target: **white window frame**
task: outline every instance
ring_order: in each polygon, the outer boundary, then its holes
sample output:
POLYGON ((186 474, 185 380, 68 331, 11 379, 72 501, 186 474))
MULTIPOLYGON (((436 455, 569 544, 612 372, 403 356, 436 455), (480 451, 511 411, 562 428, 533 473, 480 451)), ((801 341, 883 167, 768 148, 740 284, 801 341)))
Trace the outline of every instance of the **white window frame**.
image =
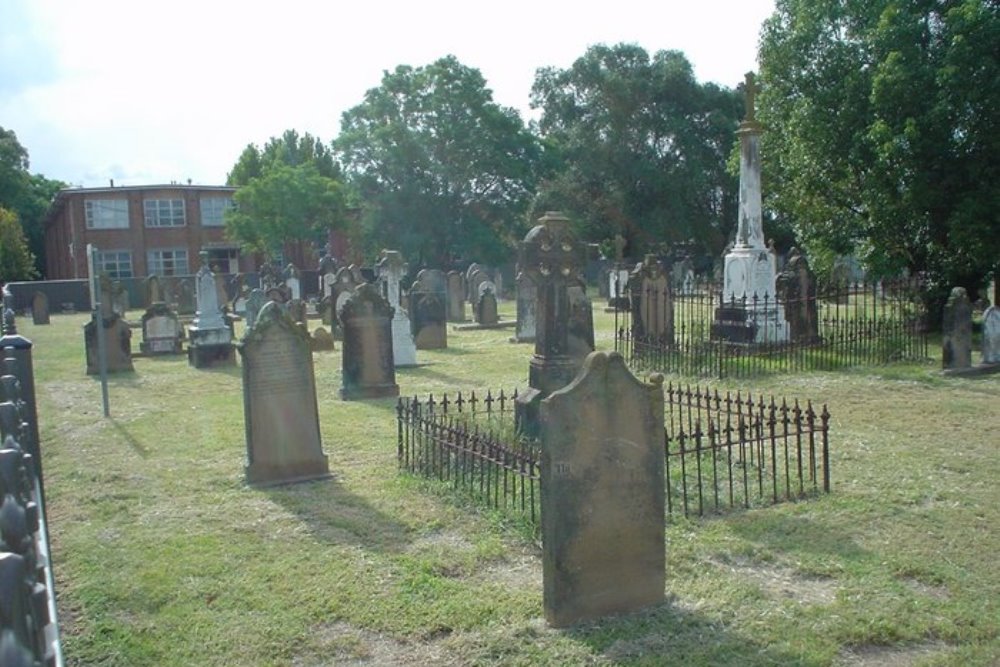
POLYGON ((201 224, 205 227, 220 227, 224 226, 224 217, 225 211, 234 208, 234 203, 232 197, 226 196, 207 196, 200 199, 201 224))
POLYGON ((148 228, 173 227, 181 227, 186 225, 186 207, 183 199, 170 198, 166 199, 143 199, 144 224, 148 228))
POLYGON ((132 259, 132 254, 130 250, 99 250, 96 254, 94 266, 98 273, 107 273, 110 278, 114 279, 129 278, 134 277, 134 273, 132 259))
POLYGON ((84 200, 84 209, 87 230, 118 229, 127 229, 129 225, 129 203, 127 199, 89 199, 84 200))
POLYGON ((147 250, 147 271, 149 275, 167 276, 190 275, 190 270, 189 256, 187 248, 156 248, 147 250))

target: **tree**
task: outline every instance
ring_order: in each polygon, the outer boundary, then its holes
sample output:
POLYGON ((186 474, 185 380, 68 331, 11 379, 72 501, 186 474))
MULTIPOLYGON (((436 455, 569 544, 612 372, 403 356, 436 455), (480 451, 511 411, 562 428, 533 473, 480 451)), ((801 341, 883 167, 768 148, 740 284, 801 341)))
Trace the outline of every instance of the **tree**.
POLYGON ((227 178, 227 184, 233 186, 242 186, 248 184, 251 179, 262 176, 268 167, 279 164, 295 167, 306 164, 312 164, 320 175, 332 179, 339 180, 341 176, 339 167, 335 161, 332 153, 323 142, 307 133, 301 136, 293 128, 284 132, 281 137, 271 137, 262 149, 251 143, 246 147, 227 178))
POLYGON ((940 291, 962 284, 974 295, 990 272, 996 274, 1000 256, 1000 71, 996 48, 1000 41, 1000 9, 988 0, 939 0, 848 2, 841 0, 778 0, 775 13, 763 25, 760 55, 762 88, 758 118, 770 127, 761 147, 769 178, 766 204, 793 223, 802 241, 815 256, 856 251, 876 274, 889 275, 904 268, 926 273, 940 291))
POLYGON ((367 91, 363 102, 342 115, 341 134, 333 144, 360 199, 369 251, 385 247, 399 248, 415 264, 427 263, 444 266, 457 257, 493 262, 506 261, 523 228, 524 217, 533 191, 539 146, 514 110, 495 104, 480 71, 463 65, 452 55, 424 67, 399 66, 392 72, 385 72, 379 87, 367 91))
POLYGON ((58 190, 67 186, 62 182, 48 179, 43 176, 29 173, 29 159, 28 152, 19 142, 14 132, 0 127, 0 205, 16 213, 35 263, 35 275, 40 274, 44 267, 44 217, 51 201, 58 190))
POLYGON ((15 213, 0 206, 0 285, 7 282, 33 279, 37 274, 34 265, 34 257, 30 251, 21 226, 15 213))
POLYGON ((263 254, 269 258, 274 258, 287 242, 311 242, 317 247, 324 244, 326 231, 343 223, 344 215, 343 186, 337 181, 321 174, 315 165, 308 163, 291 166, 278 161, 263 170, 262 175, 250 179, 248 183, 237 190, 234 196, 235 208, 226 214, 227 233, 232 238, 239 240, 246 249, 263 254))
POLYGON ((680 51, 658 51, 652 58, 638 45, 593 46, 568 69, 540 68, 532 90, 532 106, 543 110, 538 129, 555 155, 555 171, 540 185, 538 208, 561 208, 580 224, 583 237, 596 241, 622 233, 629 241, 628 251, 634 256, 659 245, 696 240, 705 250, 720 251, 737 218, 736 180, 726 169, 741 108, 741 97, 734 91, 695 82, 691 65, 680 51))

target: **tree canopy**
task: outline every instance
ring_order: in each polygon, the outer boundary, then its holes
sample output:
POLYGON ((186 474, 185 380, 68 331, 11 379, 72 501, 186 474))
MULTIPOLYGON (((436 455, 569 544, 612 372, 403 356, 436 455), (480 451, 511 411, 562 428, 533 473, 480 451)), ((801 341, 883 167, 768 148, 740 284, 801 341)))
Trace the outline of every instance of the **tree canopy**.
POLYGON ((7 282, 19 280, 27 280, 35 277, 34 257, 30 251, 23 231, 15 213, 0 206, 0 285, 7 282))
POLYGON ((925 272, 940 286, 963 285, 974 292, 1000 262, 1000 67, 996 53, 1000 38, 1000 9, 986 0, 844 2, 840 0, 778 0, 775 13, 763 26, 760 54, 762 88, 758 118, 770 127, 762 147, 767 170, 766 204, 788 219, 814 256, 856 251, 870 268, 885 275, 905 268, 925 272))
POLYGON ((566 209, 581 226, 584 237, 597 241, 622 233, 627 239, 633 257, 658 245, 694 240, 706 250, 720 251, 736 218, 736 180, 726 168, 741 110, 741 96, 734 91, 696 82, 690 63, 679 51, 657 51, 652 58, 638 45, 593 46, 568 69, 545 68, 538 70, 532 92, 532 106, 543 110, 538 129, 553 152, 554 168, 541 186, 537 207, 566 209))
POLYGON ((344 187, 340 180, 340 170, 328 147, 307 132, 301 136, 294 130, 286 130, 281 137, 272 137, 261 150, 252 143, 245 148, 227 178, 227 184, 239 187, 234 195, 235 209, 226 212, 227 234, 248 250, 262 254, 269 259, 274 259, 288 242, 310 243, 318 248, 325 244, 327 231, 343 225, 345 217, 344 187))
POLYGON ((399 66, 393 72, 385 72, 379 87, 368 90, 362 103, 342 114, 341 133, 333 144, 362 203, 362 215, 369 251, 388 246, 400 249, 413 264, 427 262, 442 266, 457 256, 496 262, 507 258, 523 227, 524 216, 532 195, 540 149, 537 141, 527 130, 516 111, 495 104, 480 72, 449 56, 424 67, 399 66))

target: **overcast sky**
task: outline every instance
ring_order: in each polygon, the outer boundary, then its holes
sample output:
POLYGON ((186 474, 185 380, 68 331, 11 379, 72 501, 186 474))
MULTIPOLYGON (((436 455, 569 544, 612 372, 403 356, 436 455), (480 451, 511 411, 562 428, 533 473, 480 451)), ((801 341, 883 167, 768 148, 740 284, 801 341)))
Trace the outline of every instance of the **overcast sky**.
POLYGON ((366 90, 378 86, 383 72, 402 64, 423 66, 449 53, 482 72, 497 102, 529 114, 529 93, 537 67, 568 67, 592 44, 636 43, 651 53, 666 49, 681 50, 693 64, 696 79, 735 88, 745 72, 757 69, 756 50, 761 22, 773 12, 774 0, 620 0, 602 3, 519 0, 485 3, 466 0, 398 0, 239 2, 232 0, 174 0, 170 3, 135 0, 0 0, 0 127, 13 130, 29 153, 32 172, 81 186, 130 185, 192 181, 197 184, 219 185, 247 143, 260 144, 290 128, 310 133, 328 142, 338 134, 341 113, 360 103, 366 90))

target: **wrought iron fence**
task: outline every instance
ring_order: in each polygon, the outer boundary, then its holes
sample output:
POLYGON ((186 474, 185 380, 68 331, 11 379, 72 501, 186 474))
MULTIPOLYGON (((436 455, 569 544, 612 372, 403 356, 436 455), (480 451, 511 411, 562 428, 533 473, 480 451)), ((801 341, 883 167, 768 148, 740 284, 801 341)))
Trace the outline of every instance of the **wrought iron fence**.
MULTIPOLYGON (((803 498, 830 489, 829 452, 829 414, 825 406, 817 414, 811 403, 747 395, 668 385, 665 394, 664 452, 666 471, 667 517, 701 515, 739 507, 747 508, 803 498)), ((519 514, 536 526, 540 513, 540 442, 520 437, 514 426, 514 403, 517 393, 500 393, 478 398, 475 393, 435 399, 401 398, 397 405, 399 466, 407 471, 446 482, 473 495, 489 507, 519 514)))
POLYGON ((749 377, 766 373, 833 369, 927 358, 928 348, 926 313, 921 296, 921 282, 916 279, 899 279, 870 285, 846 282, 823 285, 801 297, 779 300, 769 297, 722 298, 720 285, 711 282, 679 284, 659 292, 646 291, 644 303, 666 304, 672 311, 671 329, 651 332, 636 324, 638 300, 634 298, 631 310, 615 309, 615 349, 624 355, 633 368, 704 377, 749 377), (755 313, 783 318, 784 333, 779 335, 773 328, 754 324, 755 313), (727 332, 719 328, 720 313, 747 312, 745 324, 729 323, 727 332))

